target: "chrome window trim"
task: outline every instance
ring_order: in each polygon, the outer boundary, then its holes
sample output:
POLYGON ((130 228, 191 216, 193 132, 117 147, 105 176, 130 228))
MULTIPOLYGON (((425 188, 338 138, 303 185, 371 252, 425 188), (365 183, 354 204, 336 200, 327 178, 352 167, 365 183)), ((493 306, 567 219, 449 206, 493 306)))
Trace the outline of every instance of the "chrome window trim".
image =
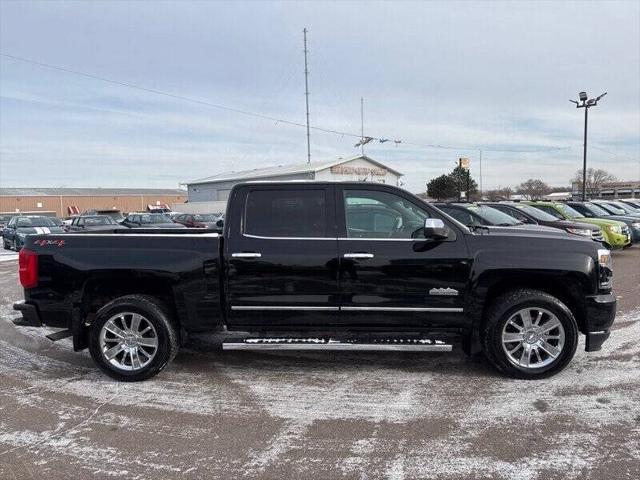
POLYGON ((428 239, 414 238, 376 238, 342 237, 277 237, 261 236, 243 233, 242 235, 248 238, 268 240, 330 240, 334 241, 338 240, 359 241, 393 241, 408 242, 425 241, 428 239))
POLYGON ((463 308, 425 307, 370 307, 362 306, 352 307, 346 306, 342 307, 334 306, 231 306, 231 310, 236 311, 262 311, 266 310, 273 311, 348 311, 403 312, 430 312, 453 313, 461 313, 465 310, 463 308))
POLYGON ((339 239, 336 237, 281 237, 261 236, 243 233, 242 234, 244 237, 257 239, 274 240, 335 240, 339 239))

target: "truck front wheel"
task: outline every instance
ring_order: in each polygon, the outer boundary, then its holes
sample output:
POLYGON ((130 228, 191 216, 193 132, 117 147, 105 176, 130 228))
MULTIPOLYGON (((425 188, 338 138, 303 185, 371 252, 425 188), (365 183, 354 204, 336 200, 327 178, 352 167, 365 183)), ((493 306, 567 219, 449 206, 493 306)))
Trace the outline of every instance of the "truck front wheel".
POLYGON ((94 362, 106 373, 113 378, 122 381, 139 381, 147 379, 159 373, 175 356, 178 350, 178 334, 169 309, 155 297, 143 295, 127 295, 113 300, 99 310, 90 328, 89 337, 89 349, 94 362))
POLYGON ((575 318, 567 306, 554 296, 541 291, 530 289, 519 289, 507 293, 497 298, 492 304, 487 313, 485 325, 481 335, 485 355, 494 366, 504 373, 514 378, 531 379, 548 377, 564 369, 574 356, 578 341, 578 328, 575 318))

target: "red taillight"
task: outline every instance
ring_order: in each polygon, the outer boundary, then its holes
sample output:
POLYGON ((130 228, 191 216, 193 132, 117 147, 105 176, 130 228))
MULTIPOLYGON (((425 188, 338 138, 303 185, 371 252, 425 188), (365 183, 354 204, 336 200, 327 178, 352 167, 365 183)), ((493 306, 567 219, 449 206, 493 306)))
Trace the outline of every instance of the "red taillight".
POLYGON ((22 287, 26 289, 36 287, 38 283, 38 254, 25 248, 21 248, 19 255, 19 276, 22 287))

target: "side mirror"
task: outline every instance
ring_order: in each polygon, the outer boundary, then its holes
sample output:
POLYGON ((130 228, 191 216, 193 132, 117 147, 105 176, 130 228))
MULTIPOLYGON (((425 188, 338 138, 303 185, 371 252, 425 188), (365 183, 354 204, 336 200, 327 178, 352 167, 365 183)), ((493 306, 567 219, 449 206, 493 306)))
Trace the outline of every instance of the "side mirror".
POLYGON ((218 221, 217 219, 216 226, 222 228, 224 225, 224 220, 220 219, 218 221))
POLYGON ((444 240, 448 238, 449 229, 444 223, 441 219, 433 218, 426 218, 424 226, 424 234, 425 238, 435 240, 444 240))

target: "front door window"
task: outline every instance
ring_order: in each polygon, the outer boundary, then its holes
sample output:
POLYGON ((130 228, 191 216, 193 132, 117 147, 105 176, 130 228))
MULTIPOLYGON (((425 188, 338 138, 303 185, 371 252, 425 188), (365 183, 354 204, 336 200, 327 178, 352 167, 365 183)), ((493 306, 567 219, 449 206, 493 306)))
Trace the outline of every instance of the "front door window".
POLYGON ((407 239, 414 238, 421 232, 424 225, 425 219, 429 217, 428 213, 407 200, 397 195, 383 191, 351 190, 344 190, 344 202, 347 236, 351 238, 386 238, 407 239))

